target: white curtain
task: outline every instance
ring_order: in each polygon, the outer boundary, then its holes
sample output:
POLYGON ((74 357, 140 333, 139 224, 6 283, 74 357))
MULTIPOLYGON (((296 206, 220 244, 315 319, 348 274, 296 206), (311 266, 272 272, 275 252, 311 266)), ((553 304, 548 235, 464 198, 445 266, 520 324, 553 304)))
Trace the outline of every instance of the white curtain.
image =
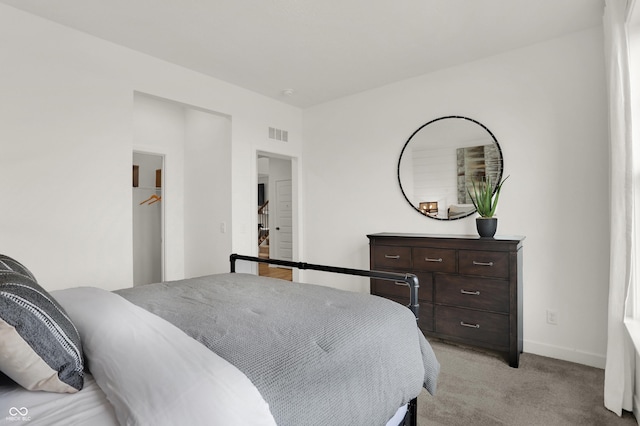
POLYGON ((620 415, 623 409, 631 411, 633 407, 633 389, 635 377, 635 352, 624 324, 626 302, 634 272, 634 248, 633 167, 629 73, 629 52, 627 32, 628 7, 627 0, 606 0, 603 24, 605 48, 605 62, 607 69, 607 81, 609 92, 610 172, 610 268, 607 353, 605 375, 604 403, 608 409, 620 415))

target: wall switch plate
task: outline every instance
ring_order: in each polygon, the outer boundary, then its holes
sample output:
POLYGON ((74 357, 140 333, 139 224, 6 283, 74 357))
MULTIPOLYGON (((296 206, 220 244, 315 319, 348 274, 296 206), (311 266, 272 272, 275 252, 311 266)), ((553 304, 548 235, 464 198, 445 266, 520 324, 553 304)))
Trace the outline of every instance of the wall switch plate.
POLYGON ((546 313, 547 319, 547 323, 553 325, 557 325, 558 323, 558 316, 557 311, 553 310, 547 310, 546 313))

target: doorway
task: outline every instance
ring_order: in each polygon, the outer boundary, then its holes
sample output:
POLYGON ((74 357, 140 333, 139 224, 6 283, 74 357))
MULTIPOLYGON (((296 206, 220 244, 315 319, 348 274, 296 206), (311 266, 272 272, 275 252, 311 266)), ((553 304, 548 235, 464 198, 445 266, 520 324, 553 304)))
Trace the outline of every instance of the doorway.
POLYGON ((133 280, 134 286, 152 283, 161 282, 164 276, 163 235, 163 197, 162 182, 164 159, 162 155, 134 152, 133 157, 133 262, 134 267, 133 280))
MULTIPOLYGON (((293 213, 294 196, 292 180, 292 158, 260 153, 257 158, 258 178, 258 197, 257 201, 258 213, 258 252, 260 257, 287 260, 293 260, 294 254, 294 242, 296 231, 294 226, 293 213)), ((272 265, 259 264, 258 275, 292 280, 292 272, 290 268, 276 267, 272 265)))

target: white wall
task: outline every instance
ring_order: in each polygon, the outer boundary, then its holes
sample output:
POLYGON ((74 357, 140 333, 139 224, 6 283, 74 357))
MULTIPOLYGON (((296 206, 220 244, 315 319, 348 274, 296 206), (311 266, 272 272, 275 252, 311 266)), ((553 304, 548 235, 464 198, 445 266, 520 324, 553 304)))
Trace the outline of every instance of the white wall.
MULTIPOLYGON (((411 79, 304 110, 304 159, 314 159, 305 163, 305 261, 366 269, 369 263, 367 234, 386 231, 458 234, 476 234, 474 217, 445 223, 425 218, 411 208, 403 198, 397 182, 397 159, 405 142, 415 129, 434 118, 449 115, 462 115, 478 120, 492 131, 503 148, 505 175, 511 176, 503 188, 497 214, 499 218, 498 234, 524 235, 524 351, 566 359, 593 365, 604 366, 608 285, 608 213, 596 207, 607 205, 608 160, 607 126, 602 29, 595 29, 411 79), (558 311, 558 325, 546 324, 546 309, 558 311)), ((367 280, 353 279, 347 286, 366 291, 367 280)))
POLYGON ((231 252, 232 245, 231 230, 232 226, 231 203, 231 136, 230 129, 231 123, 229 118, 191 109, 186 109, 185 177, 185 215, 184 219, 185 229, 185 278, 230 271, 228 257, 231 252))
MULTIPOLYGON (((300 156, 301 110, 232 85, 64 27, 0 4, 0 50, 3 56, 0 71, 0 181, 3 185, 3 198, 0 204, 0 251, 25 263, 34 273, 44 287, 50 290, 81 285, 92 285, 110 289, 130 286, 132 282, 132 233, 131 156, 134 146, 134 92, 140 92, 231 116, 231 183, 231 210, 233 219, 230 228, 233 252, 258 253, 255 242, 256 150, 300 156), (267 139, 269 126, 289 130, 289 142, 285 144, 267 139)), ((166 173, 171 173, 172 164, 166 163, 166 173)))

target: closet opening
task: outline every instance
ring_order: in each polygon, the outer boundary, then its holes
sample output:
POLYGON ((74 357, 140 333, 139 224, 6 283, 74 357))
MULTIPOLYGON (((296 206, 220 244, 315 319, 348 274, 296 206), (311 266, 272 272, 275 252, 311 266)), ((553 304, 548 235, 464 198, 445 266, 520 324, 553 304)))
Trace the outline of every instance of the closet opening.
POLYGON ((157 154, 138 152, 133 151, 132 185, 133 227, 133 286, 159 282, 164 280, 164 237, 163 180, 164 156, 157 154))

